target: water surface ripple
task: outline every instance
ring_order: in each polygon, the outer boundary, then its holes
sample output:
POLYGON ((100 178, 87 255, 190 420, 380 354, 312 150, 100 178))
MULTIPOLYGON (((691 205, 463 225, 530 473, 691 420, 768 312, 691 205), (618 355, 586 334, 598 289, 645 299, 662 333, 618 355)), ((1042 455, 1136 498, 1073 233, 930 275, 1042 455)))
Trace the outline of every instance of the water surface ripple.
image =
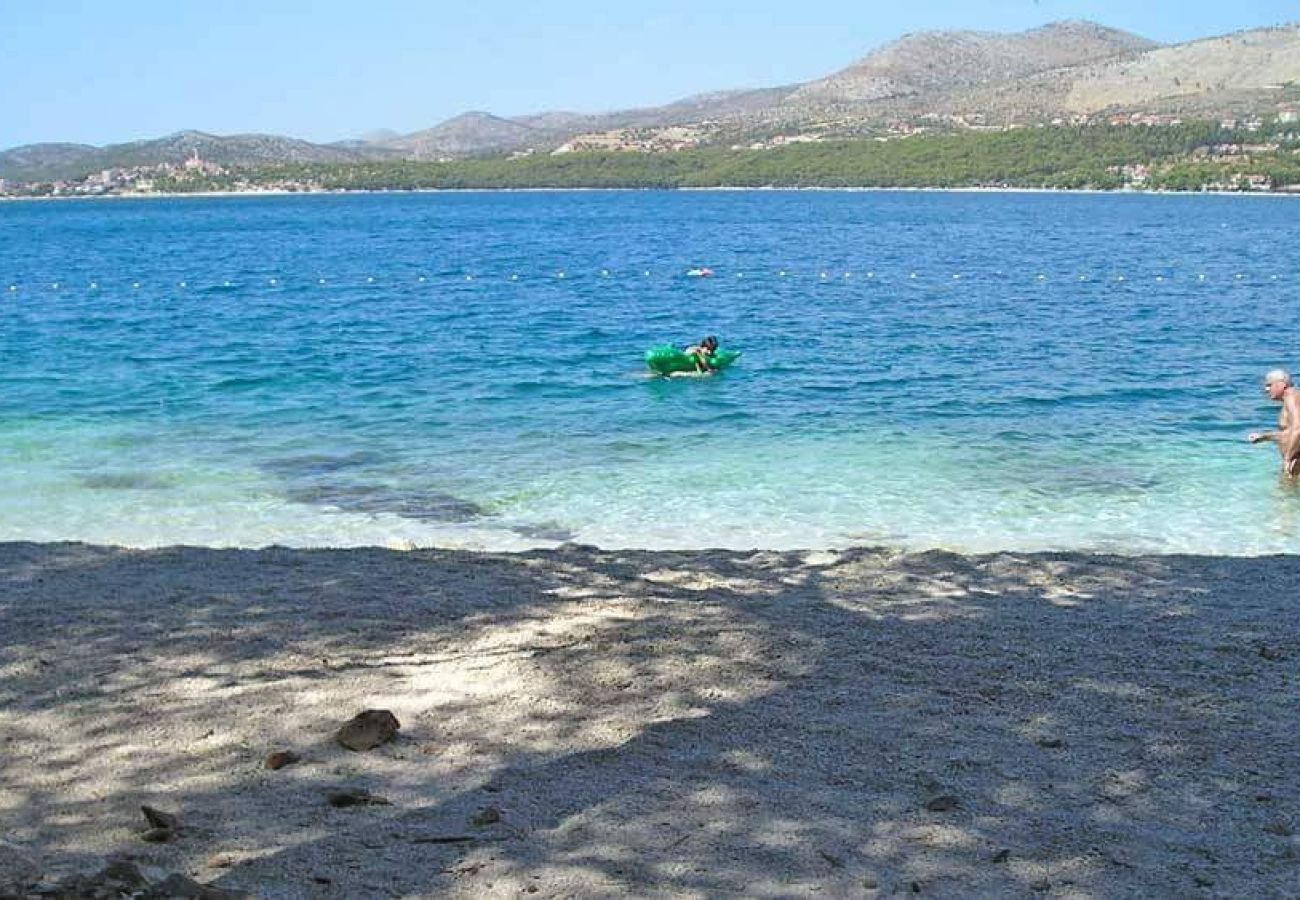
POLYGON ((1272 450, 1247 446, 1244 435, 1276 418, 1257 386, 1263 370, 1299 364, 1300 205, 1280 198, 1018 194, 760 191, 495 193, 0 203, 0 538, 149 544, 426 545, 514 548, 574 540, 612 547, 805 547, 873 543, 981 551, 1008 548, 1249 554, 1300 551, 1300 497, 1278 485, 1272 450), (648 380, 641 367, 645 347, 712 333, 745 352, 736 367, 715 379, 648 380), (696 266, 712 267, 714 278, 687 277, 696 266))

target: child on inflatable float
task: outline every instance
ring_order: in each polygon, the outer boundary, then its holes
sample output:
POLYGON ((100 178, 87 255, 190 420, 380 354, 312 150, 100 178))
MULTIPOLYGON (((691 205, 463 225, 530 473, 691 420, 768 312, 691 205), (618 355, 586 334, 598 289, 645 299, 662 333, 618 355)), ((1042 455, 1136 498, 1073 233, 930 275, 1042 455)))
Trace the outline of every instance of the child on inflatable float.
POLYGON ((686 347, 684 351, 687 355, 692 357, 697 371, 702 373, 716 370, 711 359, 719 346, 719 342, 715 336, 710 335, 701 340, 698 344, 686 347))

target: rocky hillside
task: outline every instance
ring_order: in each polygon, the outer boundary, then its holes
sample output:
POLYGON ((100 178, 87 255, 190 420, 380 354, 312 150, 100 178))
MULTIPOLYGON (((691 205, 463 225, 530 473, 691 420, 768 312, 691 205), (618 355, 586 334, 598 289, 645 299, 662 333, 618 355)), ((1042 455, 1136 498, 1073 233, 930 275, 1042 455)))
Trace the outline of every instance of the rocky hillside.
POLYGON ((877 50, 842 71, 804 85, 788 99, 791 106, 863 105, 885 100, 906 100, 919 112, 938 98, 951 97, 989 84, 1008 83, 1039 73, 1111 59, 1128 59, 1159 46, 1139 36, 1085 22, 1062 22, 1014 35, 977 32, 934 32, 908 35, 877 50))
POLYGON ((1062 116, 1133 112, 1211 117, 1229 117, 1273 111, 1300 98, 1300 26, 1288 26, 1247 32, 1150 50, 1079 66, 1065 67, 947 97, 935 105, 940 112, 984 115, 1001 122, 1031 122, 1062 116))

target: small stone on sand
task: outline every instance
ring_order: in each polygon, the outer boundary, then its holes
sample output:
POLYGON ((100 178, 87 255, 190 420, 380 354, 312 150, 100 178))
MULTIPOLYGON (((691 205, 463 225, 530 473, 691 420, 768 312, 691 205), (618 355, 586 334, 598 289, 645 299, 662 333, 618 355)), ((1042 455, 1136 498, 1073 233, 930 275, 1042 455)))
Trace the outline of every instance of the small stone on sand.
POLYGON ((337 741, 346 748, 356 751, 364 751, 373 749, 391 740, 400 728, 400 724, 395 716, 388 710, 367 710, 360 713, 340 728, 336 736, 337 741))

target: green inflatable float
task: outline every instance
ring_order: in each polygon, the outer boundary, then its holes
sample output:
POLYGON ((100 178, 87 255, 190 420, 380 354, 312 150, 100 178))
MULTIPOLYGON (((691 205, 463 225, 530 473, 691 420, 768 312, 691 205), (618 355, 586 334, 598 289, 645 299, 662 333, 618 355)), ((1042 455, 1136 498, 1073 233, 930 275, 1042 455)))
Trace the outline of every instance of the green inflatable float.
MULTIPOLYGON (((670 375, 674 373, 687 373, 696 371, 695 358, 673 345, 667 344, 654 347, 647 351, 645 357, 647 366, 656 373, 662 375, 670 375)), ((718 348, 708 359, 714 370, 724 369, 741 356, 741 351, 718 348)))

